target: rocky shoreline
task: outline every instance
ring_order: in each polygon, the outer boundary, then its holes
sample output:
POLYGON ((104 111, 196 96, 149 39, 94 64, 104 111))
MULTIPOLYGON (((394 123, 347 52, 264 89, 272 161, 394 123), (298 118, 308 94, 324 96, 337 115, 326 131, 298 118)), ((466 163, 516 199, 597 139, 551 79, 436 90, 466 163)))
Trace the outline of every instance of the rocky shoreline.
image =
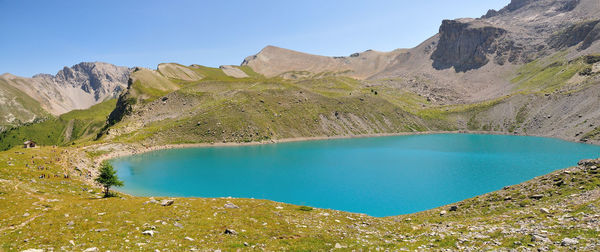
MULTIPOLYGON (((141 154, 154 151, 170 149, 193 148, 212 147, 235 146, 245 146, 269 144, 292 142, 307 141, 329 140, 338 139, 364 138, 375 137, 398 136, 420 135, 443 134, 477 134, 500 135, 510 135, 525 136, 555 138, 565 141, 575 142, 569 139, 558 137, 535 135, 517 134, 513 134, 505 132, 483 131, 458 130, 456 131, 435 131, 413 132, 389 133, 354 135, 332 136, 308 137, 289 138, 258 142, 247 142, 241 143, 235 142, 213 143, 169 144, 165 145, 147 146, 140 144, 108 143, 97 144, 83 147, 83 150, 89 152, 108 152, 93 159, 96 166, 103 161, 126 156, 141 154)), ((587 144, 600 144, 596 142, 584 142, 587 144)), ((583 142, 576 142, 578 143, 585 143, 583 142)))

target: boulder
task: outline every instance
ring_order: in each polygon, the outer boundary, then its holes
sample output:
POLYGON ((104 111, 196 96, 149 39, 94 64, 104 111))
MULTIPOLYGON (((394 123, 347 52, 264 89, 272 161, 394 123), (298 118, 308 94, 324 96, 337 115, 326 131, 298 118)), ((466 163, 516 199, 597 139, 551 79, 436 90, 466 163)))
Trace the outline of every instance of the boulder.
POLYGON ((224 234, 229 235, 237 235, 237 232, 234 230, 230 229, 226 229, 224 232, 224 234))
POLYGON ((224 207, 227 208, 231 209, 235 209, 239 208, 238 206, 232 203, 229 202, 225 204, 224 207))
POLYGON ((551 241, 550 239, 543 235, 537 234, 531 234, 531 241, 534 242, 550 243, 551 241))
POLYGON ((536 195, 531 195, 530 197, 531 199, 535 199, 538 200, 543 198, 543 195, 539 194, 534 194, 536 195))
POLYGON ((160 205, 165 206, 169 206, 173 204, 174 202, 174 200, 170 200, 169 198, 169 200, 165 199, 166 200, 161 200, 160 203, 160 205))
POLYGON ((570 238, 564 238, 561 242, 561 246, 570 246, 575 245, 579 243, 576 239, 570 238))
POLYGON ((155 236, 153 235, 157 232, 153 230, 146 230, 141 233, 144 235, 155 236))
POLYGON ((596 159, 583 159, 585 160, 580 160, 578 163, 578 165, 583 166, 595 166, 600 165, 600 160, 596 159))

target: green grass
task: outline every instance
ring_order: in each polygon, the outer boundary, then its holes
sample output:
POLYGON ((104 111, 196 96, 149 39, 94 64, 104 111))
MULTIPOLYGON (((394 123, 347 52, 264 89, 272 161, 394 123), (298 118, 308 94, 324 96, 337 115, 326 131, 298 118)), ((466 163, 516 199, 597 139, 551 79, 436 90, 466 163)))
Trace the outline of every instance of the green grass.
POLYGON ((27 94, 5 82, 4 80, 0 79, 0 99, 6 100, 6 103, 0 106, 0 132, 3 125, 6 127, 16 126, 34 121, 42 120, 51 116, 41 107, 40 103, 29 96, 27 94), (12 118, 7 115, 12 115, 12 118))
POLYGON ((514 83, 519 84, 515 87, 515 91, 526 92, 534 92, 547 93, 559 91, 568 84, 567 81, 587 67, 583 57, 578 58, 577 60, 567 61, 564 58, 565 52, 559 52, 551 57, 544 59, 538 59, 523 66, 519 69, 516 77, 511 80, 514 83))
MULTIPOLYGON (((565 173, 558 171, 509 188, 455 203, 458 211, 448 211, 443 217, 439 214, 441 210, 448 210, 447 206, 413 214, 380 218, 359 214, 280 203, 266 200, 214 198, 172 198, 176 202, 171 206, 165 207, 150 202, 148 197, 134 197, 119 193, 117 197, 103 199, 100 188, 90 186, 84 180, 87 173, 85 166, 73 169, 79 162, 90 157, 79 149, 43 147, 32 149, 14 149, 0 153, 0 201, 3 206, 0 213, 0 248, 7 251, 34 248, 53 250, 60 248, 77 251, 96 246, 101 250, 189 250, 195 248, 201 250, 234 250, 240 248, 274 250, 330 250, 338 243, 347 249, 362 250, 390 249, 429 250, 466 248, 496 250, 507 248, 526 249, 531 240, 528 229, 546 229, 551 240, 557 242, 566 237, 578 237, 582 246, 595 241, 600 233, 590 223, 588 217, 598 213, 600 203, 597 198, 584 197, 574 200, 574 193, 580 194, 596 190, 600 176, 581 169, 565 173), (527 198, 533 193, 546 195, 540 201, 527 198), (553 186, 551 182, 560 178, 566 182, 560 187, 553 186), (560 219, 564 216, 578 216, 562 225, 560 219), (538 213, 541 207, 551 209, 552 215, 538 213), (154 236, 141 235, 144 230, 158 231, 154 236), (239 209, 228 209, 223 206, 231 201, 239 209), (502 232, 512 228, 525 230, 522 232, 502 232), (224 234, 225 229, 234 230, 236 235, 224 234), (520 195, 528 202, 521 205, 520 195), (482 238, 470 238, 476 232, 482 238), (512 200, 504 200, 508 196, 512 196, 512 200), (47 178, 40 178, 43 173, 47 178)), ((155 197, 159 201, 165 197, 155 197)), ((542 245, 534 243, 534 248, 542 245)))
POLYGON ((42 122, 38 123, 29 124, 0 133, 0 150, 5 150, 17 146, 21 146, 25 140, 32 140, 41 145, 61 145, 70 144, 79 141, 84 141, 88 140, 97 133, 104 124, 108 115, 114 108, 116 103, 115 98, 93 106, 85 110, 74 110, 57 117, 48 119, 42 122), (66 139, 69 134, 71 137, 66 139))

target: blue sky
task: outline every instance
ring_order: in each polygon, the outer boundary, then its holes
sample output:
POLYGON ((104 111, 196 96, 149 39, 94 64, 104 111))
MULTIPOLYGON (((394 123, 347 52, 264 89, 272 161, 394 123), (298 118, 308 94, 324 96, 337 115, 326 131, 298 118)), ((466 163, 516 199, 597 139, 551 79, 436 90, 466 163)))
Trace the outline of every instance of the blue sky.
POLYGON ((26 77, 38 73, 55 73, 64 66, 70 66, 83 61, 102 61, 125 66, 141 66, 155 68, 158 63, 169 62, 215 66, 230 64, 240 64, 245 57, 256 53, 267 44, 320 55, 341 56, 370 49, 388 51, 398 48, 412 48, 437 32, 442 20, 463 17, 479 17, 489 9, 498 9, 508 4, 509 0, 423 0, 419 1, 397 0, 343 1, 309 0, 300 1, 264 0, 195 1, 189 0, 158 1, 96 0, 84 1, 0 0, 0 30, 3 35, 0 39, 0 73, 8 72, 26 77))

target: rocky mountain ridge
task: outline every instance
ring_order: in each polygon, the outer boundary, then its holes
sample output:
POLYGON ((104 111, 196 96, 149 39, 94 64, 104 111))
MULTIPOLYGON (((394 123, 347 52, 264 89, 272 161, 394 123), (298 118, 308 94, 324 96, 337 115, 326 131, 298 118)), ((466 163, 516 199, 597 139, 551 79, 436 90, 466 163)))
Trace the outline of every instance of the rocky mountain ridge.
POLYGON ((327 73, 369 80, 388 78, 413 80, 420 79, 421 83, 456 95, 455 102, 473 102, 502 96, 509 92, 513 83, 505 78, 524 64, 563 51, 568 52, 564 57, 568 60, 585 55, 600 52, 600 27, 597 22, 600 18, 600 2, 593 0, 542 0, 536 1, 514 0, 506 7, 498 11, 491 10, 481 18, 463 18, 455 20, 444 20, 438 33, 415 48, 407 49, 399 49, 389 52, 379 52, 371 51, 353 54, 349 57, 328 57, 306 54, 270 46, 266 47, 257 54, 246 58, 242 64, 265 76, 279 76, 291 78, 327 73))
POLYGON ((29 78, 6 74, 0 75, 0 82, 4 84, 3 93, 7 93, 9 88, 18 90, 22 99, 36 101, 27 103, 15 101, 21 109, 19 113, 25 113, 31 115, 17 120, 10 120, 16 113, 4 112, 0 116, 6 119, 0 120, 0 124, 16 125, 33 121, 42 117, 41 113, 30 112, 42 110, 53 115, 59 115, 77 109, 86 109, 103 101, 117 97, 121 92, 127 88, 127 83, 131 69, 127 67, 118 66, 101 62, 83 62, 70 67, 65 67, 55 75, 45 74, 39 74, 29 78), (33 108, 31 103, 37 103, 33 108))

